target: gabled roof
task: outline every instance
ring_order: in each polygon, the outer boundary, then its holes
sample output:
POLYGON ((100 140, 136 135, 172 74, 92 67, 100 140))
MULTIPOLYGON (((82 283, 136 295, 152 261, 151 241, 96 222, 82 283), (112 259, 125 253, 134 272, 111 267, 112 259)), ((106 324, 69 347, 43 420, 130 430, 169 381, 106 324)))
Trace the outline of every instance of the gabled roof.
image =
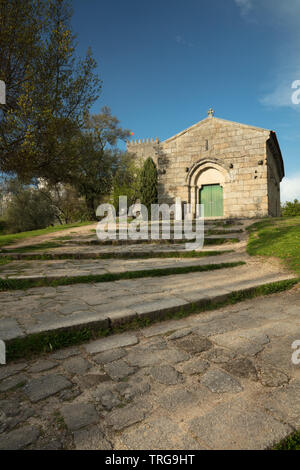
POLYGON ((240 123, 232 121, 214 117, 208 117, 204 119, 186 129, 175 135, 169 138, 163 142, 168 143, 177 138, 192 130, 205 124, 208 122, 218 122, 231 124, 239 126, 239 127, 251 129, 256 131, 267 132, 271 132, 270 130, 245 124, 240 123))
POLYGON ((211 123, 214 122, 228 123, 229 124, 238 126, 240 128, 248 129, 264 133, 268 133, 269 135, 268 143, 272 150, 272 153, 275 154, 275 160, 277 167, 281 179, 285 176, 283 160, 280 147, 277 138, 275 131, 240 123, 219 118, 211 117, 209 116, 172 137, 171 137, 166 140, 162 143, 168 143, 174 140, 190 131, 195 129, 209 122, 211 123))

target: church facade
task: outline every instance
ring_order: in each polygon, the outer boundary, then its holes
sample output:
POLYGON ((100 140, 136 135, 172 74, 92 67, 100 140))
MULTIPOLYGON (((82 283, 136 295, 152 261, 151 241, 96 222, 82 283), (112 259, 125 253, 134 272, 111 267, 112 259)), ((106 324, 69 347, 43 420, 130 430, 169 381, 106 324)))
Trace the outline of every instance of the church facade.
POLYGON ((209 218, 244 218, 274 216, 280 216, 280 183, 284 176, 284 166, 281 152, 275 132, 247 125, 216 118, 210 109, 207 118, 161 143, 158 138, 144 141, 127 142, 127 151, 134 154, 140 159, 153 158, 158 170, 158 198, 160 204, 164 203, 171 204, 179 197, 183 203, 190 203, 195 214, 196 203, 204 204, 204 217, 209 218))

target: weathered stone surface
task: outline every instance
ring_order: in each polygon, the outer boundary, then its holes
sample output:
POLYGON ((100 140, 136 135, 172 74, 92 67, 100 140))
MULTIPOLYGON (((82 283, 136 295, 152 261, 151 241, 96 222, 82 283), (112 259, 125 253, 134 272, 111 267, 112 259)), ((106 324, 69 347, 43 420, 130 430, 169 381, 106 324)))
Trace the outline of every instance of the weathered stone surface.
POLYGON ((135 428, 124 431, 120 437, 129 450, 145 450, 149 449, 158 450, 180 450, 182 449, 187 450, 191 449, 195 450, 199 450, 203 449, 200 445, 192 436, 182 432, 176 423, 163 416, 158 418, 152 418, 135 428))
POLYGON ((201 374, 205 372, 209 367, 210 366, 209 362, 197 357, 195 357, 190 361, 182 366, 181 369, 184 374, 192 375, 197 374, 201 374))
POLYGON ((109 426, 113 427, 113 429, 117 431, 125 428, 144 419, 146 415, 145 409, 139 406, 130 405, 113 411, 106 417, 106 421, 109 426))
POLYGON ((145 380, 139 381, 136 379, 131 382, 132 383, 128 383, 126 382, 117 384, 115 388, 120 394, 122 396, 127 400, 131 400, 137 396, 141 395, 150 391, 150 384, 144 381, 145 380))
POLYGON ((289 380, 289 376, 282 371, 268 364, 264 363, 259 363, 257 367, 259 374, 258 373, 260 382, 261 381, 262 385, 269 387, 278 387, 282 385, 287 384, 289 380))
POLYGON ((250 359, 246 358, 238 358, 233 360, 232 360, 222 365, 223 369, 224 369, 229 373, 242 378, 249 378, 253 380, 257 380, 257 372, 255 367, 253 363, 250 359))
POLYGON ((80 390, 76 389, 65 389, 67 390, 63 390, 59 395, 59 399, 62 401, 71 401, 81 394, 80 390))
POLYGON ((270 131, 220 119, 211 116, 175 135, 162 142, 157 139, 151 141, 127 142, 127 151, 136 155, 137 159, 143 161, 150 156, 161 171, 158 188, 158 198, 159 204, 172 202, 179 197, 184 201, 189 201, 194 209, 198 199, 198 192, 194 188, 210 184, 222 184, 224 194, 224 214, 225 218, 252 217, 280 216, 280 194, 279 187, 283 174, 282 170, 278 170, 278 160, 274 149, 267 144, 270 138, 270 131), (199 155, 204 155, 209 150, 210 161, 218 163, 218 166, 213 163, 208 167, 206 158, 199 159, 199 155), (230 176, 224 180, 223 171, 229 172, 230 176), (266 164, 258 165, 259 160, 266 164), (220 172, 220 163, 223 167, 220 172))
POLYGON ((202 357, 209 361, 214 362, 212 363, 220 364, 225 363, 233 359, 236 355, 233 351, 227 350, 220 348, 215 348, 213 349, 208 351, 204 353, 202 357))
POLYGON ((186 321, 179 320, 179 321, 173 320, 175 321, 162 322, 149 327, 143 329, 143 335, 148 338, 153 336, 167 334, 165 333, 171 332, 175 330, 180 329, 186 325, 186 321))
POLYGON ((121 404, 121 402, 117 394, 115 393, 111 390, 107 389, 107 390, 100 391, 99 393, 95 394, 96 400, 98 402, 102 405, 104 409, 110 411, 121 404))
POLYGON ((300 429, 300 380, 296 379, 284 387, 279 389, 275 389, 260 397, 259 401, 260 405, 273 415, 276 419, 289 424, 295 429, 300 429))
POLYGON ((161 366, 157 366, 153 367, 150 369, 150 373, 154 379, 163 384, 170 385, 178 384, 179 383, 183 381, 183 378, 181 374, 173 367, 169 365, 163 365, 161 366))
POLYGON ((163 362, 168 362, 174 364, 181 362, 187 361, 190 357, 186 352, 174 349, 158 350, 158 351, 145 348, 144 351, 141 347, 140 354, 136 354, 136 352, 129 353, 126 359, 130 364, 135 366, 144 367, 162 363, 163 362))
POLYGON ((33 379, 23 388, 25 395, 34 403, 49 397, 65 389, 72 387, 72 383, 63 376, 59 375, 52 374, 33 379))
MULTIPOLYGON (((277 337, 273 338, 270 344, 266 345, 265 349, 260 353, 259 357, 260 361, 271 365, 276 368, 278 368, 287 374, 289 374, 299 368, 299 366, 293 364, 291 359, 293 351, 291 346, 294 340, 299 340, 300 336, 296 335, 284 337, 277 337)), ((294 322, 292 322, 294 327, 295 328, 294 322)))
POLYGON ((199 335, 190 335, 187 337, 185 337, 181 339, 174 341, 175 345, 179 348, 182 349, 191 354, 196 354, 208 350, 212 347, 212 343, 207 338, 198 336, 199 335))
POLYGON ((236 399, 229 402, 219 404, 210 412, 199 417, 192 419, 190 423, 189 430, 202 442, 211 449, 220 450, 262 450, 278 442, 285 437, 291 432, 292 428, 276 420, 271 416, 258 408, 256 403, 247 404, 244 400, 236 399))
POLYGON ((185 329, 181 329, 167 336, 168 340, 174 340, 185 337, 192 333, 192 329, 191 328, 187 328, 185 329))
POLYGON ((117 381, 125 378, 135 373, 136 369, 135 367, 132 367, 127 364, 124 360, 120 360, 105 365, 104 368, 106 372, 112 379, 117 381))
POLYGON ((233 393, 240 393, 243 389, 240 383, 234 378, 230 375, 220 370, 216 369, 211 369, 201 377, 200 382, 210 390, 215 393, 224 393, 228 392, 233 393))
POLYGON ((74 443, 77 450, 111 450, 112 446, 110 442, 106 439, 102 431, 96 426, 91 426, 86 429, 81 429, 74 432, 74 443))
POLYGON ((24 334, 20 327, 18 323, 15 319, 1 319, 0 328, 0 338, 4 341, 8 341, 8 340, 24 336, 24 334))
POLYGON ((65 370, 72 374, 84 374, 91 366, 90 362, 85 359, 81 357, 73 357, 64 361, 63 366, 65 370))
POLYGON ((94 356, 93 359, 97 364, 105 364, 118 360, 122 358, 126 355, 126 351, 123 349, 113 349, 111 350, 105 351, 94 356))
POLYGON ((158 402, 161 406, 167 409, 168 411, 172 412, 179 407, 181 412, 185 407, 189 407, 197 404, 197 395, 193 392, 181 387, 173 390, 168 391, 159 397, 158 402))
POLYGON ((64 349, 57 351, 51 355, 51 359, 59 360, 63 360, 67 358, 75 356, 80 354, 80 349, 76 348, 67 348, 69 349, 64 349))
POLYGON ((0 366, 0 381, 18 373, 26 369, 27 365, 26 363, 16 363, 18 364, 3 366, 5 365, 0 366))
POLYGON ((29 368, 29 372, 32 373, 39 373, 45 371, 50 370, 56 367, 57 367, 57 363, 47 360, 41 360, 43 361, 39 361, 29 368))
POLYGON ((0 436, 0 450, 20 450, 25 448, 36 441, 40 435, 38 428, 31 426, 23 426, 25 427, 14 430, 9 433, 0 436))
POLYGON ((20 409, 20 405, 17 399, 8 399, 4 400, 1 400, 0 403, 0 409, 5 415, 9 417, 13 417, 17 415, 18 414, 20 409))
POLYGON ((1 381, 0 386, 0 392, 5 392, 15 388, 21 387, 22 385, 26 384, 28 380, 27 376, 26 376, 22 374, 18 374, 18 375, 13 376, 1 381))
POLYGON ((130 333, 122 333, 124 334, 110 336, 110 337, 100 339, 90 343, 87 345, 85 347, 88 353, 94 354, 110 350, 116 348, 133 345, 138 343, 138 340, 136 336, 130 333))
POLYGON ((111 379, 107 374, 103 373, 96 374, 88 373, 90 374, 86 374, 79 376, 77 376, 76 379, 83 388, 91 388, 95 386, 104 382, 110 381, 111 379))
POLYGON ((69 430, 74 431, 90 425, 98 423, 99 417, 95 407, 91 404, 79 403, 74 404, 65 405, 60 411, 65 423, 69 430))

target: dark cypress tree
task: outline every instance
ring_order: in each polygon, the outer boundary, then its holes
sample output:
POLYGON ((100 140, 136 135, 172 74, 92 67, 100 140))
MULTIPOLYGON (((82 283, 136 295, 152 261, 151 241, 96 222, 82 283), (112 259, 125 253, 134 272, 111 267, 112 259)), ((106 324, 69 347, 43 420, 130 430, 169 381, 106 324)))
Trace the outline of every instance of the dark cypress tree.
POLYGON ((147 207, 148 211, 149 218, 151 214, 151 204, 157 204, 158 200, 157 183, 157 169, 155 164, 151 157, 148 157, 145 162, 141 174, 141 203, 147 207))

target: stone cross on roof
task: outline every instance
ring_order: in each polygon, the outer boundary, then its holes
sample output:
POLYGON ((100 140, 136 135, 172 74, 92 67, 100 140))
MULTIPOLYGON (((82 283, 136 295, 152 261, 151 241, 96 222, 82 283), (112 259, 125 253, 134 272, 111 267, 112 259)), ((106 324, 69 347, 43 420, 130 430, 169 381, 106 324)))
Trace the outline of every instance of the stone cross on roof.
POLYGON ((208 112, 208 116, 211 117, 213 117, 215 113, 213 109, 211 107, 208 112))
POLYGON ((4 81, 0 80, 0 104, 4 104, 5 106, 6 102, 6 86, 4 81))

